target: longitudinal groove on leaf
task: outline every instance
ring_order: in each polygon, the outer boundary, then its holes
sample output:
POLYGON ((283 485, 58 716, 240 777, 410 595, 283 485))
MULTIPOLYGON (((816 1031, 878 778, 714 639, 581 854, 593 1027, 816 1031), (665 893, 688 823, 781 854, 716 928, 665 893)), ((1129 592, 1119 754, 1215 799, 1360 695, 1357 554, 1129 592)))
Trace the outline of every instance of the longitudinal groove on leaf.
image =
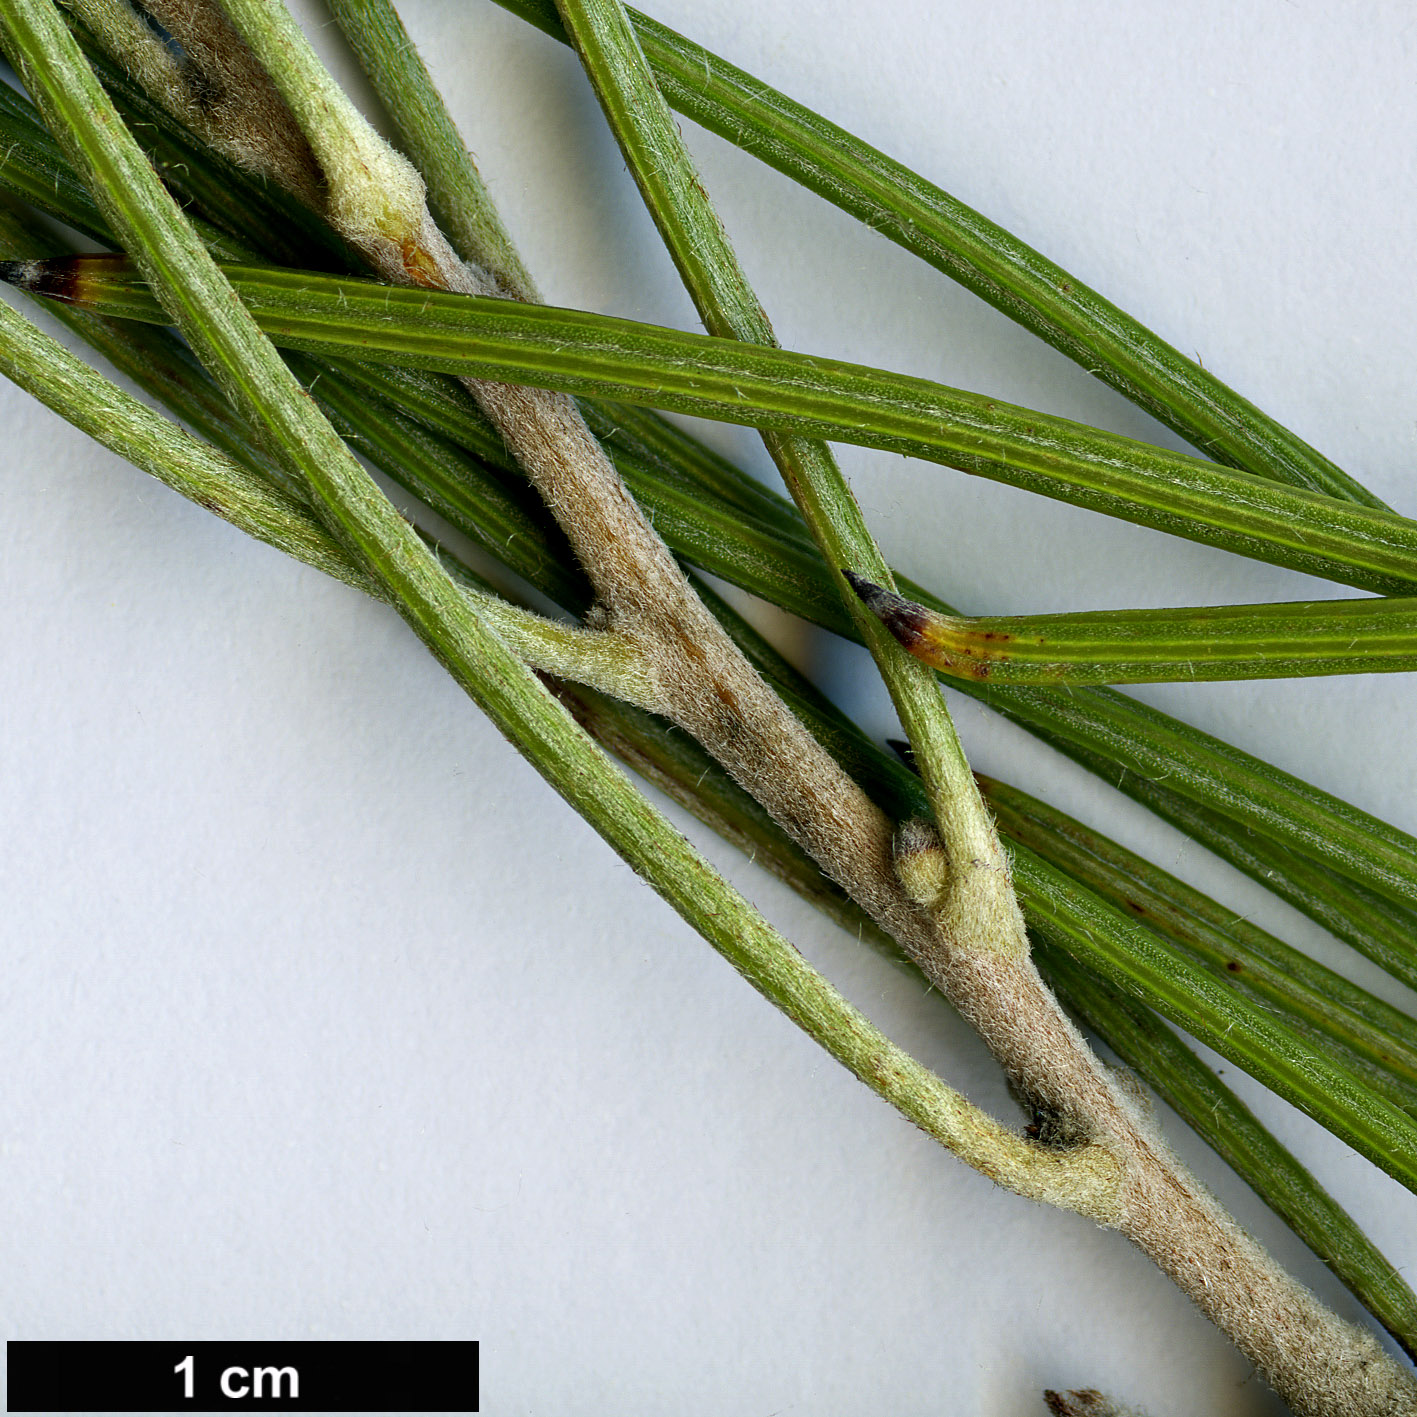
MULTIPOLYGON (((1204 543, 1384 594, 1411 593, 1417 586, 1417 524, 1387 511, 1323 496, 1027 409, 912 377, 782 350, 699 336, 580 311, 424 291, 266 268, 228 267, 226 272, 262 330, 283 347, 356 357, 614 399, 919 456, 1204 543)), ((48 293, 82 299, 106 313, 134 319, 164 319, 150 296, 117 265, 96 262, 53 274, 48 293)))

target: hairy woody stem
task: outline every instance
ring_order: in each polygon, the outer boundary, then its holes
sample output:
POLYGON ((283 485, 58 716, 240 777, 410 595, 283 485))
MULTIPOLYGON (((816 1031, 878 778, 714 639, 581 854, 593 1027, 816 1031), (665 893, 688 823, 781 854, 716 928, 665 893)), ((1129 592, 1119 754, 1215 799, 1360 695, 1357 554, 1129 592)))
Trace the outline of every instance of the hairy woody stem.
MULTIPOLYGON (((567 402, 496 385, 473 388, 570 536, 596 587, 605 624, 641 648, 662 702, 913 955, 948 992, 1031 1099, 1054 1118, 1060 1136, 1103 1143, 1125 1167, 1124 1199, 1117 1222, 1251 1355, 1300 1414, 1417 1412, 1417 1392, 1371 1338, 1336 1319, 1237 1229, 1173 1158, 1138 1107, 1111 1082, 1044 988, 1025 952, 959 951, 907 895, 893 873, 889 823, 825 754, 723 637, 567 402)), ((369 141, 374 135, 348 108, 280 7, 230 0, 229 12, 290 103, 326 171, 332 215, 388 279, 490 294, 491 278, 463 267, 423 209, 421 185, 405 162, 369 141)))
POLYGON ((155 101, 242 168, 276 181, 309 202, 317 201, 319 176, 311 151, 284 102, 220 10, 179 0, 147 0, 143 8, 182 44, 182 58, 160 40, 127 0, 63 0, 108 54, 137 78, 155 101))

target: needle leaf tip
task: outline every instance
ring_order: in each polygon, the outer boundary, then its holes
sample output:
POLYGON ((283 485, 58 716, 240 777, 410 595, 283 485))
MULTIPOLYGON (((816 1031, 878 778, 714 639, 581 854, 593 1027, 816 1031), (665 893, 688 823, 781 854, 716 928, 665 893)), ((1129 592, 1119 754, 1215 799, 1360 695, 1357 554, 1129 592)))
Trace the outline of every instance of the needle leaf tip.
POLYGON ((895 592, 870 581, 843 567, 841 574, 871 612, 876 615, 906 649, 915 653, 924 639, 931 612, 895 592))

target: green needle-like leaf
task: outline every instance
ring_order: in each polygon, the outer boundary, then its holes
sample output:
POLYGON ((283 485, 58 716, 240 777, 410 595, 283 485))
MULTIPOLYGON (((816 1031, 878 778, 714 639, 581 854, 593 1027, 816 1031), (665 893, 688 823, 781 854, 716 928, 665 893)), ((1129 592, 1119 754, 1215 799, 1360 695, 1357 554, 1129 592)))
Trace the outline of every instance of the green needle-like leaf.
POLYGON ((1009 684, 1065 686, 1172 681, 1198 681, 1407 671, 1417 667, 1417 598, 1384 598, 1187 608, 1103 611, 1033 616, 966 617, 943 614, 857 577, 857 592, 908 651, 951 678, 1009 684))
POLYGON ((1015 846, 1016 881, 1030 927, 1040 929, 1083 966, 1176 1023, 1256 1077, 1412 1189, 1417 1182, 1416 1121, 1363 1085, 1351 1070, 1312 1049, 1299 1034, 1227 986, 1226 982, 1192 961, 1158 935, 1131 920, 1024 847, 1015 846))
POLYGON ((1038 853, 1145 926, 1152 929, 1317 1044, 1359 1069, 1396 1105, 1407 1111, 1417 1107, 1417 1021, 1289 946, 1153 864, 1051 806, 1012 786, 983 778, 985 798, 1010 839, 1038 853))
MULTIPOLYGON (((1390 512, 1341 501, 910 376, 582 312, 406 288, 304 272, 229 266, 224 271, 263 332, 283 347, 382 361, 604 397, 919 456, 1212 545, 1385 594, 1417 589, 1417 525, 1390 512)), ((5 274, 39 293, 74 300, 118 318, 167 320, 135 269, 95 256, 46 269, 10 270, 5 274)))
MULTIPOLYGON (((1062 695, 1041 689, 980 685, 972 689, 1001 711, 1050 737, 1088 753, 1102 754, 1144 779, 1164 780, 1171 789, 1319 860, 1383 896, 1417 906, 1417 844, 1404 833, 1244 753, 1141 704, 1104 690, 1062 695)), ((732 532, 732 517, 717 526, 694 498, 684 498, 677 521, 670 506, 655 522, 673 545, 696 562, 829 627, 851 633, 822 564, 802 545, 757 532, 760 548, 754 551, 732 532)), ((145 291, 123 282, 121 292, 151 313, 145 291)), ((917 587, 905 587, 911 595, 945 610, 949 608, 917 587)), ((1359 515, 1385 516, 1354 509, 1359 515)))
MULTIPOLYGON (((1259 930, 1229 930, 1223 908, 1017 789, 999 788, 1015 806, 1000 822, 1015 847, 1014 878, 1030 929, 1043 928, 1079 957, 1090 971, 1111 979, 1329 1126, 1320 1076, 1340 1079, 1346 1100, 1330 1099, 1341 1108, 1379 1101, 1361 1079, 1384 1073, 1383 1092, 1395 1101, 1412 1097, 1407 1060, 1390 1069, 1389 1058, 1410 1060, 1413 1022, 1345 981, 1334 980, 1334 998, 1344 1006, 1330 1015, 1316 998, 1333 976, 1307 960, 1292 987, 1281 969, 1291 951, 1259 930), (1267 987, 1251 990, 1264 1008, 1239 995, 1227 964, 1237 958, 1253 966, 1267 987), (1129 914, 1125 902, 1146 888, 1157 907, 1143 926, 1129 914), (1094 849, 1080 855, 1067 833, 1081 833, 1094 849), (1087 886, 1065 874, 1081 865, 1093 876, 1087 886), (1302 1034, 1322 1039, 1319 1052, 1302 1034), (1054 830, 1036 831, 1046 821, 1054 830)), ((877 747, 752 633, 734 635, 798 716, 887 811, 904 819, 928 806, 918 777, 877 747)), ((1404 1130, 1412 1120, 1387 1100, 1378 1111, 1386 1122, 1404 1130)), ((1356 1135, 1341 1121, 1333 1129, 1352 1144, 1356 1135)))
MULTIPOLYGON (((1372 507, 1384 504, 1318 452, 1073 276, 988 219, 856 137, 633 8, 628 13, 660 90, 680 112, 804 185, 952 277, 1168 425, 1219 462, 1372 507)), ((569 44, 552 0, 497 0, 504 8, 569 44)))
MULTIPOLYGON (((977 685, 959 686, 1081 762, 1085 756, 1093 770, 1139 798, 1153 784, 1224 817, 1232 829, 1251 830, 1284 849, 1318 863, 1400 906, 1417 909, 1417 840, 1405 832, 1240 749, 1113 690, 1097 688, 1063 693, 1048 689, 977 685)), ((1417 963, 1417 941, 1409 940, 1404 954, 1417 963)))
MULTIPOLYGON (((1262 829, 1252 829, 1173 790, 1167 782, 1118 769, 1106 756, 1086 752, 1079 743, 1051 733, 1040 723, 1023 725, 1091 771, 1110 777, 1119 789, 1294 906, 1408 986, 1417 990, 1417 915, 1320 861, 1332 859, 1313 847, 1306 854, 1290 847, 1262 829)), ((1336 815, 1323 814, 1338 833, 1345 833, 1348 825, 1336 815)), ((1242 776, 1264 792, 1269 786, 1242 769, 1242 776)), ((1312 813, 1315 804, 1304 802, 1300 807, 1312 813)))

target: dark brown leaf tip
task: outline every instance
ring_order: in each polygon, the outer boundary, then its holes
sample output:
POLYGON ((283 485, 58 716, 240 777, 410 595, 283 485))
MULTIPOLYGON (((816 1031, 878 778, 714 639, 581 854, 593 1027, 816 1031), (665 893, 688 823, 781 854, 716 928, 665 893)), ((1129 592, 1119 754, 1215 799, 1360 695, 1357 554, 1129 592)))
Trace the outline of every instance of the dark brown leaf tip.
POLYGON ((52 260, 16 260, 0 262, 0 280, 30 294, 70 301, 75 298, 75 287, 78 277, 78 267, 75 258, 60 258, 52 260))
POLYGON ((869 581, 844 567, 841 573, 869 610, 878 617, 907 650, 914 651, 925 639, 931 613, 925 608, 888 589, 869 581))

